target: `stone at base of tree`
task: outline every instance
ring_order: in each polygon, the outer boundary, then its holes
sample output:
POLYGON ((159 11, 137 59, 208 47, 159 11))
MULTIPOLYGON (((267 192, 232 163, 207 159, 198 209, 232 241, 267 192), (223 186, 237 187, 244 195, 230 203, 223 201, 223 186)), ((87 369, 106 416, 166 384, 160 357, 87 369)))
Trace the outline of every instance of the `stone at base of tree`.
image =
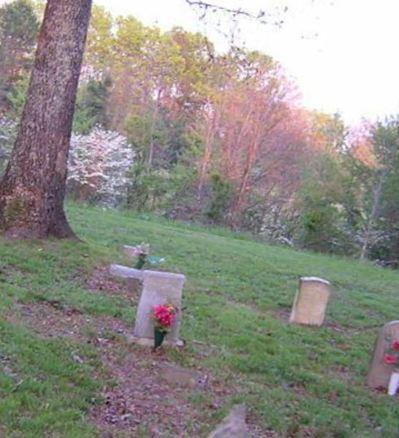
POLYGON ((299 283, 299 287, 295 297, 289 322, 307 325, 321 326, 324 321, 326 309, 330 294, 330 282, 321 278, 313 277, 301 277, 299 283))
POLYGON ((367 378, 367 385, 373 388, 388 388, 390 378, 393 371, 395 370, 396 364, 388 364, 384 362, 384 356, 388 351, 394 341, 399 341, 399 320, 395 321, 392 321, 386 324, 381 328, 374 346, 374 351, 367 378))
POLYGON ((232 409, 227 417, 223 421, 207 438, 247 438, 249 434, 248 428, 246 422, 246 407, 243 405, 237 405, 232 409))

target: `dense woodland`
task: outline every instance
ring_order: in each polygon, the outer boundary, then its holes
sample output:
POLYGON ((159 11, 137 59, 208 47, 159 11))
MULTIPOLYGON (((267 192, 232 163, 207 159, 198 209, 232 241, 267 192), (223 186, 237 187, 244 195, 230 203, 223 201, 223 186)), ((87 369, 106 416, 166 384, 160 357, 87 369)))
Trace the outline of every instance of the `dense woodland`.
MULTIPOLYGON (((302 107, 296 85, 285 75, 283 66, 268 55, 233 47, 226 53, 219 53, 205 36, 176 28, 164 33, 159 28, 145 26, 133 17, 113 17, 104 9, 94 6, 88 37, 75 114, 69 159, 68 196, 79 201, 156 213, 172 218, 225 226, 254 233, 269 241, 320 251, 372 259, 394 267, 399 263, 399 119, 395 116, 376 123, 365 123, 356 129, 345 125, 340 116, 310 111, 302 107)), ((0 173, 4 170, 13 145, 27 90, 43 5, 25 0, 17 0, 0 7, 0 173)))

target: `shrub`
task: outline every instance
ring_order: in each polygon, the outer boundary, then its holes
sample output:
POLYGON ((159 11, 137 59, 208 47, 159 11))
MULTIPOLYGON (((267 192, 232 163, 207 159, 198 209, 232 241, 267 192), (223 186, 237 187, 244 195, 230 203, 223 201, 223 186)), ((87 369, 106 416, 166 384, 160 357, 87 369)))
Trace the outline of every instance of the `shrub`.
POLYGON ((127 195, 129 182, 128 173, 133 164, 134 154, 125 137, 115 132, 107 131, 100 127, 95 127, 89 135, 72 135, 69 161, 68 186, 68 193, 78 200, 83 201, 97 202, 104 205, 115 207, 125 202, 127 195))

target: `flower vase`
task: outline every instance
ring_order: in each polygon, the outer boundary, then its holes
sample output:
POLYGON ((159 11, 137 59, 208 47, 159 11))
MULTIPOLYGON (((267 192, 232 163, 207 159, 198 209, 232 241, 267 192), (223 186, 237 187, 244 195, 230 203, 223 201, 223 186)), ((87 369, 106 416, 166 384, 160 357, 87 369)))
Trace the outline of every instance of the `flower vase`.
POLYGON ((399 374, 398 370, 393 370, 395 371, 391 374, 388 388, 388 394, 392 396, 395 396, 398 390, 399 386, 399 374))
POLYGON ((141 270, 146 262, 147 255, 145 254, 140 254, 138 257, 138 259, 134 267, 136 269, 141 270))
POLYGON ((154 349, 156 349, 161 346, 167 333, 166 331, 158 329, 159 328, 154 328, 154 349))

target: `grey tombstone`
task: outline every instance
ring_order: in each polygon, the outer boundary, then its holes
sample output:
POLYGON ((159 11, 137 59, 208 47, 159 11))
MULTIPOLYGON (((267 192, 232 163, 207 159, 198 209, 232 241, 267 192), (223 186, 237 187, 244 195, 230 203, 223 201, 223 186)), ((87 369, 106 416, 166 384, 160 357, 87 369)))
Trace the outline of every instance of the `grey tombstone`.
POLYGON ((131 246, 127 245, 123 245, 122 250, 123 253, 127 256, 131 258, 136 258, 137 256, 136 247, 131 246))
POLYGON ((110 267, 109 271, 111 275, 125 280, 127 284, 130 291, 135 293, 140 294, 142 287, 142 283, 144 275, 142 270, 140 270, 128 267, 122 265, 112 264, 110 267))
POLYGON ((395 365, 387 364, 384 361, 384 356, 389 349, 394 341, 399 341, 399 321, 391 321, 383 326, 380 331, 376 340, 374 350, 372 361, 371 361, 367 378, 367 385, 373 388, 381 388, 379 387, 387 388, 388 386, 391 374, 399 364, 395 365))
POLYGON ((133 279, 142 281, 144 277, 144 271, 128 267, 122 265, 112 264, 110 267, 109 271, 111 275, 121 278, 126 279, 133 279))
POLYGON ((131 339, 134 342, 143 345, 152 345, 154 336, 154 326, 152 318, 152 314, 156 305, 171 304, 178 310, 175 324, 167 335, 165 342, 167 344, 182 345, 182 342, 179 338, 179 334, 181 322, 181 307, 183 287, 185 280, 185 276, 181 274, 157 271, 145 270, 140 270, 120 265, 114 264, 110 266, 110 275, 130 281, 134 280, 143 284, 137 311, 134 335, 131 339))
POLYGON ((295 297, 290 317, 290 323, 295 323, 309 325, 321 326, 324 321, 326 309, 330 294, 330 282, 320 278, 314 277, 301 277, 299 283, 299 287, 295 297))
POLYGON ((170 344, 181 345, 179 334, 181 322, 181 307, 183 286, 185 281, 185 276, 180 274, 165 272, 145 270, 143 273, 143 288, 138 306, 133 341, 143 345, 152 345, 154 336, 154 324, 152 318, 155 305, 171 304, 177 308, 177 312, 176 321, 171 330, 166 336, 165 341, 170 344))

